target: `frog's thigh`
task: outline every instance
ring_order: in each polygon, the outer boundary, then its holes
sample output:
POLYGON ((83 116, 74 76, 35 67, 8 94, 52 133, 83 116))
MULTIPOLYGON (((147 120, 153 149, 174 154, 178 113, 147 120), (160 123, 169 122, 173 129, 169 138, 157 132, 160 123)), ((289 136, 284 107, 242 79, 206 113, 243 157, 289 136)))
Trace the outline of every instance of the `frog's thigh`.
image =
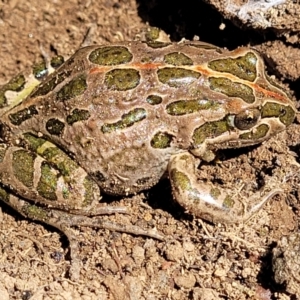
POLYGON ((196 216, 212 222, 222 222, 231 223, 241 221, 247 219, 254 213, 270 198, 282 190, 277 189, 273 189, 266 185, 260 191, 255 193, 245 201, 238 195, 234 196, 219 188, 215 187, 209 183, 205 183, 198 179, 196 175, 196 162, 195 157, 188 152, 175 155, 170 159, 168 169, 174 197, 180 205, 184 207, 188 212, 196 216), (243 202, 249 202, 250 206, 243 202))
POLYGON ((4 144, 0 144, 0 150, 2 159, 0 162, 0 182, 5 186, 9 188, 13 187, 14 192, 20 196, 26 199, 49 205, 52 207, 62 208, 66 210, 72 210, 87 208, 91 205, 93 201, 99 201, 100 196, 100 192, 96 183, 90 179, 85 171, 81 168, 75 165, 62 167, 65 162, 62 160, 55 162, 44 158, 40 155, 32 151, 20 147, 8 146, 4 144), (69 172, 66 171, 69 166, 69 172))

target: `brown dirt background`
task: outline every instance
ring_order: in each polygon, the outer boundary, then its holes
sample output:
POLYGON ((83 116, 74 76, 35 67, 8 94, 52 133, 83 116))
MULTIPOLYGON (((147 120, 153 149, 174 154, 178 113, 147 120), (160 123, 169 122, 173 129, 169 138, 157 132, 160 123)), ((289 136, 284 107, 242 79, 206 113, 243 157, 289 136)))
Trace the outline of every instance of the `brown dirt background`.
MULTIPOLYGON (((204 165, 199 172, 200 177, 237 189, 245 182, 250 185, 272 176, 284 189, 284 193, 275 197, 247 223, 230 226, 209 224, 187 214, 173 202, 168 181, 164 180, 157 187, 138 195, 121 199, 107 199, 114 205, 124 205, 131 211, 129 215, 106 216, 102 217, 123 224, 132 224, 147 228, 155 228, 169 238, 164 242, 127 234, 89 228, 74 228, 80 244, 80 255, 83 265, 79 282, 72 282, 68 276, 69 256, 68 242, 65 236, 52 227, 25 219, 8 207, 1 205, 0 226, 0 299, 99 299, 175 299, 300 299, 300 291, 290 291, 274 282, 272 268, 272 250, 282 237, 298 230, 299 208, 299 168, 297 164, 299 153, 299 118, 287 131, 260 146, 246 149, 224 151, 215 165, 204 165)), ((210 6, 197 0, 174 1, 161 0, 75 1, 2 0, 0 4, 0 84, 4 82, 17 73, 42 58, 42 53, 70 55, 80 46, 87 32, 91 27, 90 44, 132 39, 148 24, 161 28, 176 42, 182 38, 191 39, 196 35, 203 41, 232 49, 239 46, 250 45, 263 52, 269 64, 269 73, 275 74, 290 89, 295 99, 299 96, 299 42, 294 29, 291 41, 278 31, 241 28, 232 24, 210 6)))

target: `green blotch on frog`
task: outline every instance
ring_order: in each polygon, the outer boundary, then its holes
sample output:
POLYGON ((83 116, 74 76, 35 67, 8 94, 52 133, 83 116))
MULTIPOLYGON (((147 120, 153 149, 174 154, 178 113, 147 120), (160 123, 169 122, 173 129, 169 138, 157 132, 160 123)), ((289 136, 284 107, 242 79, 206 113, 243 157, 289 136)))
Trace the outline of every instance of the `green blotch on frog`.
POLYGON ((33 153, 26 150, 18 150, 13 153, 13 156, 12 164, 14 175, 21 183, 30 188, 33 187, 34 171, 34 162, 36 158, 36 154, 33 153))
POLYGON ((197 99, 193 100, 181 100, 175 101, 167 105, 166 108, 167 113, 174 116, 179 116, 198 112, 202 110, 216 109, 221 106, 217 102, 204 99, 197 99))
POLYGON ((110 89, 120 91, 124 91, 131 90, 135 88, 139 85, 140 80, 140 76, 139 71, 138 71, 134 69, 114 69, 106 73, 104 82, 106 86, 110 89))
POLYGON ((81 74, 76 77, 67 83, 58 91, 56 96, 58 100, 63 101, 71 99, 84 93, 84 92, 87 88, 86 76, 85 74, 81 74))
POLYGON ((20 125, 27 120, 31 119, 34 115, 38 115, 38 112, 35 105, 31 105, 31 106, 25 108, 15 113, 9 114, 9 118, 12 124, 16 125, 20 125))
POLYGON ((26 81, 24 75, 20 74, 11 79, 9 82, 4 85, 0 87, 0 108, 3 108, 7 106, 7 99, 5 95, 6 92, 9 91, 19 92, 22 91, 25 85, 26 81))
POLYGON ((229 131, 232 127, 227 117, 227 116, 221 120, 212 122, 208 122, 204 124, 198 128, 196 128, 193 134, 193 139, 195 148, 203 143, 207 138, 211 138, 219 136, 226 132, 230 132, 229 131))
POLYGON ((130 52, 126 47, 116 46, 111 46, 107 47, 103 47, 92 51, 89 56, 89 59, 92 63, 105 66, 111 66, 129 63, 132 60, 133 56, 130 52))
POLYGON ((56 135, 57 136, 62 135, 63 131, 64 131, 65 125, 62 121, 58 120, 59 119, 51 118, 53 119, 49 119, 46 123, 46 128, 48 132, 52 135, 56 135))
POLYGON ((262 108, 261 117, 264 118, 274 117, 278 117, 283 124, 287 126, 289 126, 293 121, 295 117, 295 112, 292 107, 283 105, 276 103, 275 103, 270 102, 265 104, 262 108))
POLYGON ((172 135, 166 132, 159 132, 155 134, 151 140, 151 145, 153 148, 160 149, 164 149, 170 147, 172 140, 172 135))
POLYGON ((195 71, 181 68, 173 68, 167 67, 158 70, 157 73, 158 78, 161 83, 169 85, 171 87, 179 88, 185 86, 189 85, 197 80, 201 75, 200 73, 195 71))
POLYGON ((209 78, 210 88, 213 90, 222 94, 224 94, 228 96, 229 97, 238 97, 244 100, 245 102, 250 104, 255 102, 255 97, 252 88, 251 88, 244 84, 236 82, 234 82, 227 78, 221 77, 218 78, 212 77, 209 78))
POLYGON ((122 115, 121 120, 115 123, 108 124, 104 124, 101 128, 102 132, 105 133, 110 133, 114 131, 121 130, 130 127, 146 118, 147 114, 145 109, 141 108, 135 108, 135 109, 127 113, 122 115))
POLYGON ((90 112, 87 110, 81 109, 77 109, 77 108, 73 110, 70 115, 68 115, 66 120, 69 125, 72 125, 77 122, 81 121, 88 120, 90 116, 90 112))
POLYGON ((161 97, 157 95, 150 95, 146 98, 146 102, 151 105, 157 105, 161 103, 162 103, 162 97, 161 97))
MULTIPOLYGON (((57 174, 48 162, 42 162, 41 169, 41 175, 37 186, 37 190, 39 194, 39 195, 48 200, 52 201, 56 201, 57 197, 56 193, 58 180, 57 174)), ((63 193, 64 198, 70 194, 67 193, 63 193)))
POLYGON ((258 140, 264 138, 267 134, 270 128, 269 127, 267 124, 262 124, 257 127, 256 127, 254 131, 252 130, 248 132, 246 132, 240 135, 239 138, 242 140, 258 140))
POLYGON ((192 65, 193 65, 193 60, 186 55, 182 53, 176 52, 172 52, 174 53, 169 53, 164 56, 164 62, 168 64, 174 65, 175 66, 192 65))
POLYGON ((248 80, 248 81, 252 82, 256 79, 257 75, 256 65, 257 63, 257 56, 252 52, 248 52, 246 55, 237 57, 238 58, 230 58, 213 60, 208 63, 208 67, 215 71, 232 74, 244 80, 248 80))

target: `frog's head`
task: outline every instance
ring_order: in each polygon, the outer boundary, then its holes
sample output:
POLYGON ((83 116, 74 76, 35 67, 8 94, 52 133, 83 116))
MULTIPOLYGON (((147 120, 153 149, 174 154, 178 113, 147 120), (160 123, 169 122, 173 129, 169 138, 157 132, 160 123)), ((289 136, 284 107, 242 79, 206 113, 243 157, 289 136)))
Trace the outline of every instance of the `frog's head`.
POLYGON ((260 143, 266 140, 287 128, 294 120, 296 113, 295 103, 291 99, 282 87, 268 77, 265 73, 265 68, 263 60, 259 54, 254 50, 250 50, 245 48, 241 48, 235 51, 236 58, 223 59, 210 62, 207 66, 213 70, 212 76, 208 77, 210 88, 221 95, 228 96, 222 99, 224 112, 223 117, 215 121, 207 122, 194 130, 193 135, 193 144, 194 150, 191 151, 196 155, 201 156, 208 150, 243 147, 260 143))

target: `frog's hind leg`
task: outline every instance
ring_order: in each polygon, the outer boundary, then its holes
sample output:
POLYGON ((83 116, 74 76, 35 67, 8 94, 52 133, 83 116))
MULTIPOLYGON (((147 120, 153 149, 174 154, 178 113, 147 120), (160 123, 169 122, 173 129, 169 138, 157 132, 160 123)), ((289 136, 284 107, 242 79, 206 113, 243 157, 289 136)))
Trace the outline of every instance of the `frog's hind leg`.
POLYGON ((73 159, 55 145, 44 139, 27 133, 23 135, 22 144, 27 145, 23 148, 4 144, 0 144, 0 153, 2 153, 2 158, 0 161, 0 182, 10 190, 15 191, 16 194, 30 201, 33 201, 72 213, 89 216, 105 214, 120 213, 126 213, 125 207, 116 207, 102 206, 99 202, 101 198, 99 186, 96 183, 87 173, 84 169, 79 166, 73 159))
POLYGON ((52 209, 42 208, 35 205, 32 205, 25 201, 8 192, 0 186, 0 201, 4 202, 15 210, 19 212, 22 216, 51 225, 59 230, 67 236, 69 243, 71 260, 70 275, 71 279, 77 282, 79 278, 79 274, 81 267, 81 261, 79 257, 79 250, 78 242, 75 235, 68 224, 68 219, 63 220, 58 216, 54 215, 52 209))
POLYGON ((269 185, 264 186, 260 191, 254 193, 247 199, 243 199, 238 195, 234 195, 235 191, 234 189, 227 190, 216 187, 209 183, 205 183, 197 178, 196 171, 196 159, 188 152, 173 155, 169 163, 168 169, 174 197, 180 205, 192 214, 214 223, 218 222, 233 223, 246 220, 250 217, 257 211, 271 198, 282 191, 276 187, 269 185))
POLYGON ((160 240, 164 240, 164 237, 155 230, 144 230, 137 226, 116 224, 112 222, 102 220, 100 217, 91 218, 86 216, 81 216, 58 210, 51 208, 47 208, 31 204, 8 192, 0 186, 0 200, 8 205, 25 217, 34 220, 48 224, 56 228, 67 236, 69 242, 71 262, 70 272, 71 279, 76 281, 78 280, 82 262, 79 255, 79 243, 74 233, 70 228, 76 226, 92 227, 127 233, 135 235, 140 235, 149 237, 160 240))

